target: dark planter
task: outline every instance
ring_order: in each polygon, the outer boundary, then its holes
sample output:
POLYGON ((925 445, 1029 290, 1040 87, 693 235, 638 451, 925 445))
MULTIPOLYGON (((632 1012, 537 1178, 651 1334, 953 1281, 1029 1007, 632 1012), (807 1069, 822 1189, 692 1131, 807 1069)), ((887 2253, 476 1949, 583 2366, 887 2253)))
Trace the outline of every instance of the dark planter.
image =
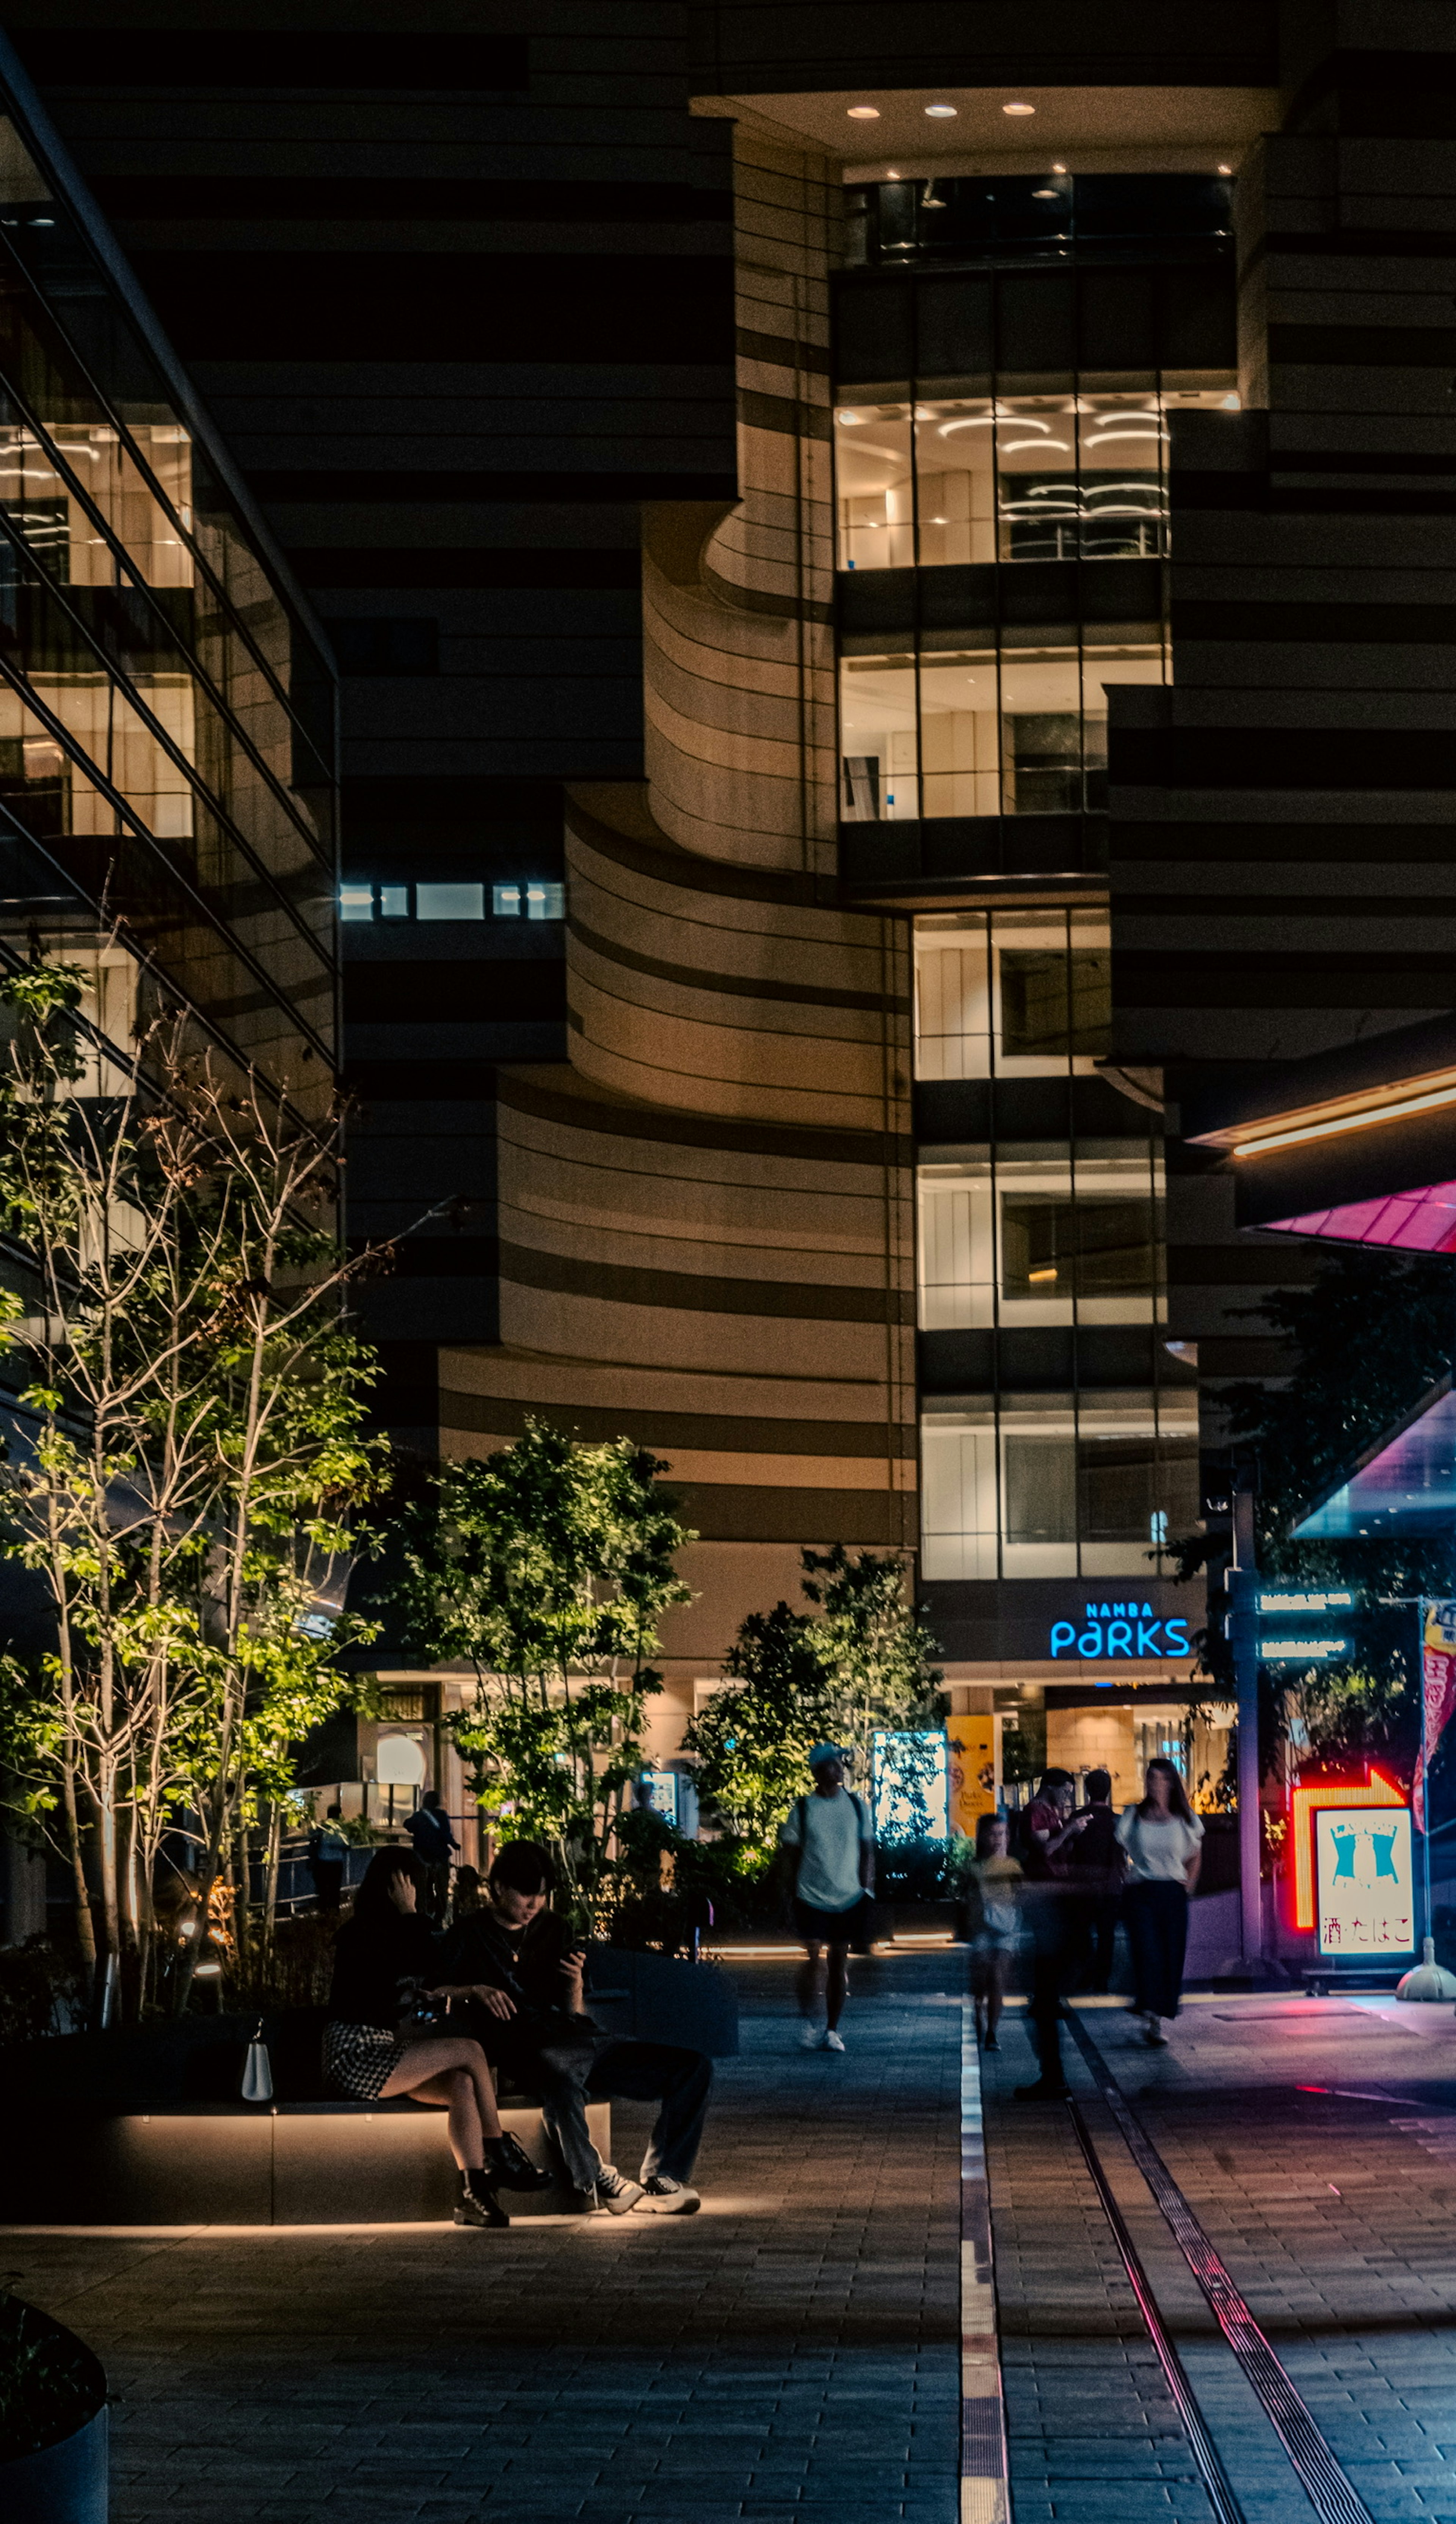
POLYGON ((106 2524, 108 2505, 108 2421, 105 2375, 93 2353, 63 2325, 35 2307, 8 2298, 0 2324, 0 2356, 7 2360, 7 2377, 23 2379, 3 2392, 3 2434, 0 2438, 0 2513, 8 2524, 106 2524), (25 2449, 5 2457, 5 2443, 25 2449))
POLYGON ((53 2447, 10 2461, 0 2460, 0 2512, 9 2524, 108 2524, 108 2412, 104 2403, 81 2427, 53 2447))

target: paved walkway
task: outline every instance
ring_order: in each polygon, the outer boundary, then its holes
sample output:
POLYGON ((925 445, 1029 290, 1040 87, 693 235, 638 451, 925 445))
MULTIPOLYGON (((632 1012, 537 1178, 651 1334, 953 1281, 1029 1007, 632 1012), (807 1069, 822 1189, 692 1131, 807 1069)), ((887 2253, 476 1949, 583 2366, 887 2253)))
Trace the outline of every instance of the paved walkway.
MULTIPOLYGON (((789 1969, 782 1964, 741 1966, 745 2052, 724 2064, 701 2169, 705 2208, 697 2218, 517 2222, 507 2236, 438 2227, 173 2232, 163 2236, 5 2233, 0 2252, 23 2293, 63 2316, 101 2354, 115 2387, 113 2524, 307 2524, 347 2515, 363 2524, 724 2524, 728 2521, 952 2524, 956 2514, 958 2082, 963 1957, 894 1958, 873 1967, 878 1993, 854 1998, 843 2060, 795 2048, 789 1969)), ((614 2106, 615 2154, 634 2170, 649 2112, 614 2106)))
MULTIPOLYGON (((1142 2050, 1121 2012, 1090 2006, 1080 2014, 1376 2524, 1456 2524, 1456 2017, 1451 2009, 1367 2001, 1214 1997, 1188 2004, 1166 2054, 1142 2050)), ((1032 2072, 1024 2019, 1009 2015, 999 2058, 985 2062, 987 2124, 1015 2523, 1207 2524, 1210 2507, 1065 2109, 1015 2104, 1008 2090, 1032 2072)), ((1067 2071, 1248 2524, 1309 2524, 1315 2511, 1215 2322, 1072 2042, 1067 2071)))

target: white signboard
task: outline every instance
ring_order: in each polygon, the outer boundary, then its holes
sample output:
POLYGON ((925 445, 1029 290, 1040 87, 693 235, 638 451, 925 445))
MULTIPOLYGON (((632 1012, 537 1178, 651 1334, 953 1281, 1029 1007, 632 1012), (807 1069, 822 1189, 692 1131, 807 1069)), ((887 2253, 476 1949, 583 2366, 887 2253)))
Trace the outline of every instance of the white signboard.
POLYGON ((1322 1958, 1397 1958, 1415 1951, 1415 1895, 1410 1816, 1406 1808, 1337 1807, 1318 1809, 1314 1818, 1319 1948, 1322 1958))

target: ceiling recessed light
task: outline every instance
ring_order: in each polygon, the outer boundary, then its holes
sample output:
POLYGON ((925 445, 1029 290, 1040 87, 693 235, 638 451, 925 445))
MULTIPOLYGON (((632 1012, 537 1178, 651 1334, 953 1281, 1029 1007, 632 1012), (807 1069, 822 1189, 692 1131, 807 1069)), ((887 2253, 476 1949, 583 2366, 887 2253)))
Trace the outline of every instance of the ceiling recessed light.
POLYGON ((959 111, 951 105, 944 103, 934 103, 923 109, 928 117, 938 119, 954 119, 959 111))
POLYGON ((1231 164, 1220 163, 1216 170, 1222 175, 1231 175, 1234 171, 1231 164))
POLYGON ((1053 162, 1051 172, 1058 174, 1064 174, 1068 171, 1066 165, 1060 162, 1053 162))
POLYGON ((1055 188, 1037 188, 1032 198, 1044 201, 1056 200, 1059 196, 1055 188))
POLYGON ((849 119, 866 120, 880 119, 880 110, 868 105, 857 105, 847 110, 849 119))
POLYGON ((1005 115, 1021 117, 1033 115, 1037 110, 1034 106, 1026 102, 1015 101, 1004 104, 1001 110, 1005 115))
POLYGON ((899 180, 898 170, 887 170, 887 176, 889 180, 899 180))

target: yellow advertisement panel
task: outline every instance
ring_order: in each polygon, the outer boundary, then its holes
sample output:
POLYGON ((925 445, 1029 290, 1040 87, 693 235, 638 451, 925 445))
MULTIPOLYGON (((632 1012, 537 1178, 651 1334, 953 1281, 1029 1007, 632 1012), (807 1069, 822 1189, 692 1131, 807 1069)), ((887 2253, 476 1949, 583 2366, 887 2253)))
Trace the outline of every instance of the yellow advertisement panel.
POLYGON ((950 1717, 946 1725, 949 1756, 949 1825, 951 1832, 974 1836, 978 1817, 995 1812, 996 1802, 995 1716, 987 1712, 950 1717))

